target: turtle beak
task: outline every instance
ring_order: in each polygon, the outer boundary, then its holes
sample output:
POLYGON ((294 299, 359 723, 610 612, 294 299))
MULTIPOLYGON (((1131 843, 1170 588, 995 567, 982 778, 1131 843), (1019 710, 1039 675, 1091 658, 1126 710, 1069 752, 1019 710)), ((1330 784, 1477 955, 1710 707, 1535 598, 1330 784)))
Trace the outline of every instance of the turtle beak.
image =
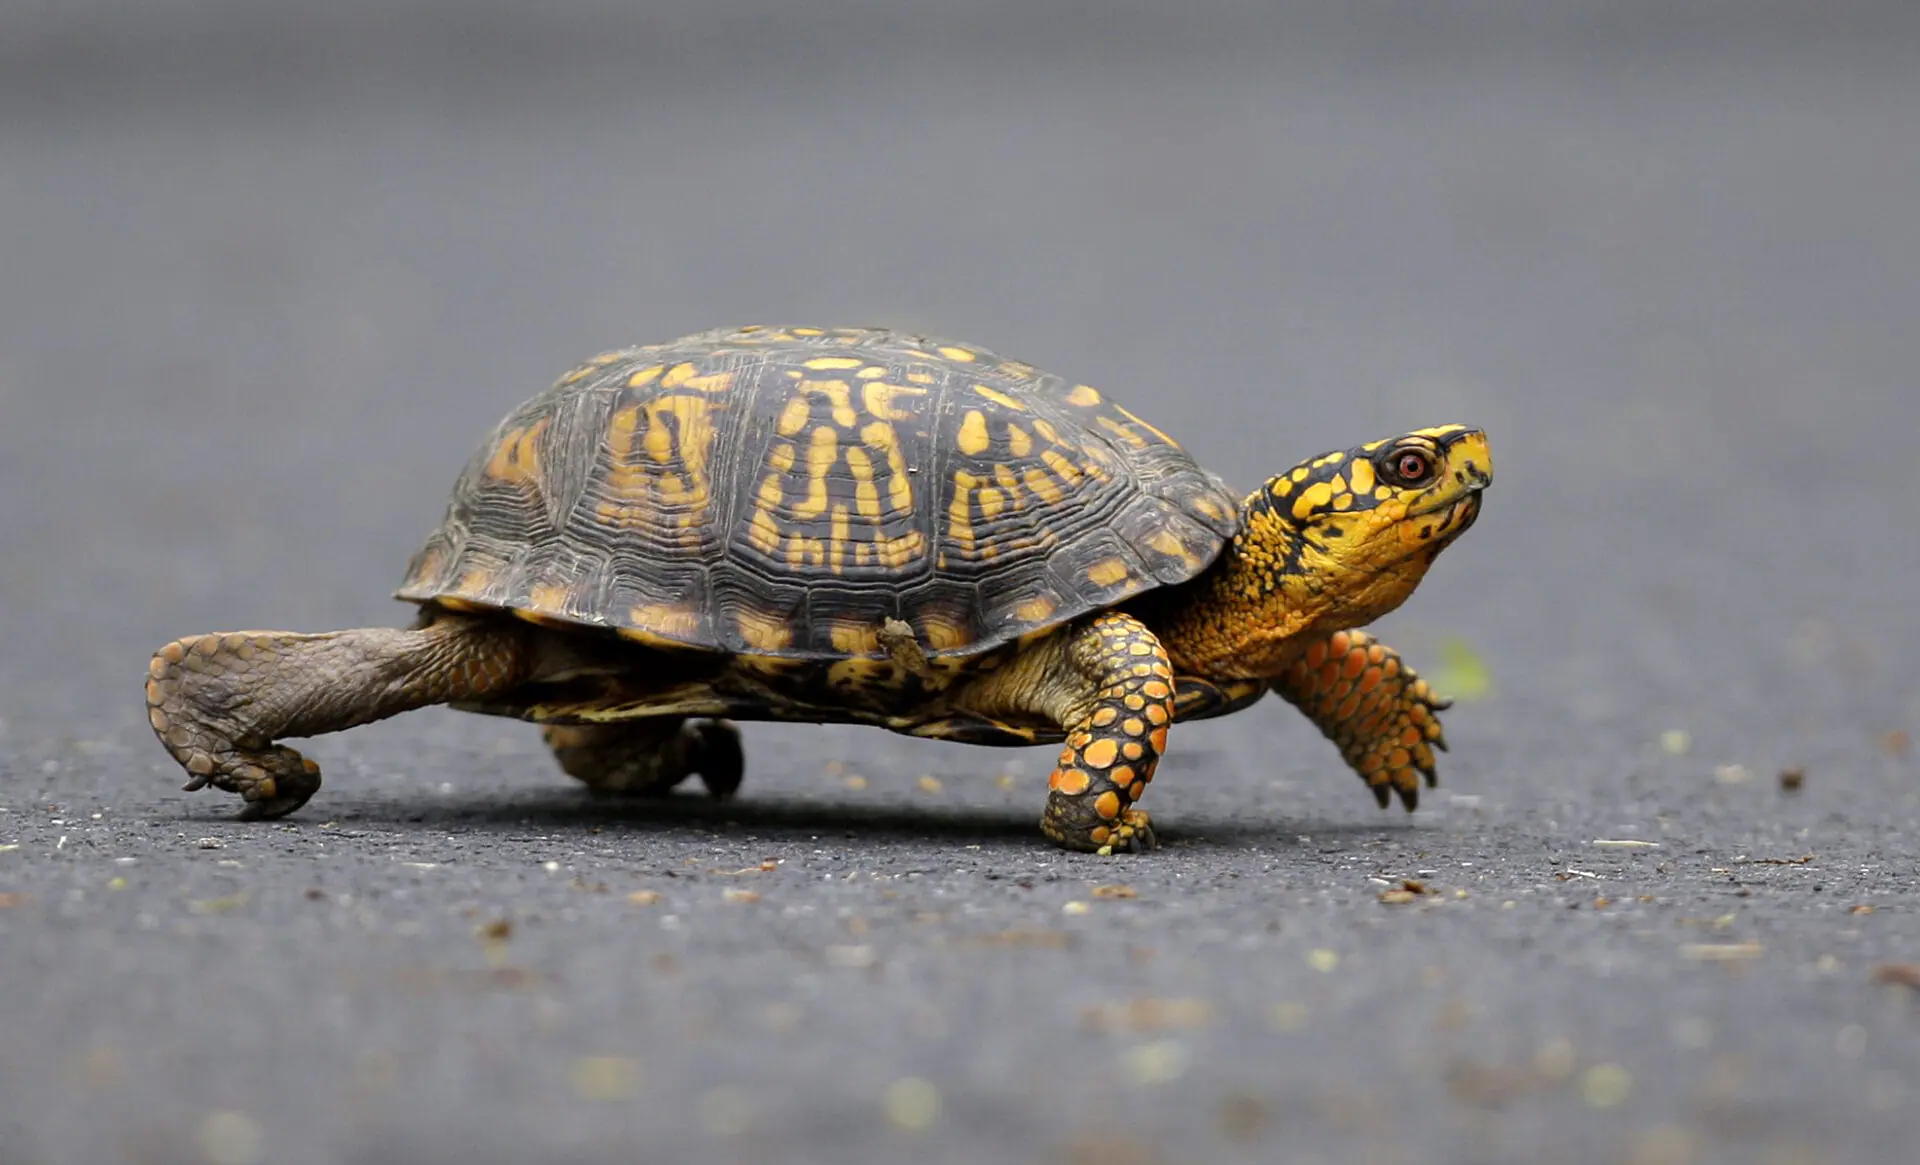
POLYGON ((1452 433, 1443 445, 1444 454, 1456 482, 1476 496, 1489 487, 1492 480, 1493 465, 1486 434, 1480 429, 1463 429, 1452 433))

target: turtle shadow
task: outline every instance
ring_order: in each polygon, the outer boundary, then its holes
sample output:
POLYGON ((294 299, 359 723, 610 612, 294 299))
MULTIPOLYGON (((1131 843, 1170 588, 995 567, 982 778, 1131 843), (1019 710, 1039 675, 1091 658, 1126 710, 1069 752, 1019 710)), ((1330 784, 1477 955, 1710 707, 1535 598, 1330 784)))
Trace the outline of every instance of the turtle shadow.
MULTIPOLYGON (((1043 845, 1038 805, 1031 809, 848 803, 821 799, 769 796, 721 802, 687 791, 656 798, 613 797, 560 788, 475 799, 417 796, 338 798, 316 815, 311 808, 286 820, 293 824, 329 822, 339 825, 489 834, 520 834, 532 829, 641 837, 654 834, 753 835, 799 841, 831 836, 928 843, 989 841, 1043 845)), ((1170 813, 1154 820, 1160 848, 1239 850, 1254 848, 1303 848, 1333 838, 1399 837, 1420 830, 1419 822, 1345 822, 1286 817, 1262 820, 1170 813)))

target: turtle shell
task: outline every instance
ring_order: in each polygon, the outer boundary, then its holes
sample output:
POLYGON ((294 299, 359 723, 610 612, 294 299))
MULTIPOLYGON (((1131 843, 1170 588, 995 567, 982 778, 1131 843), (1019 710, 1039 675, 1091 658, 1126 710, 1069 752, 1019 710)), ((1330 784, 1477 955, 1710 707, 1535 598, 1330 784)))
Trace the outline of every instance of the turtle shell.
POLYGON ((1239 526, 1236 499, 1165 433, 1096 391, 975 346, 874 328, 740 327, 596 356, 505 417, 462 472, 442 523, 411 561, 398 598, 466 610, 504 610, 546 625, 600 627, 650 645, 815 660, 887 655, 880 631, 891 620, 905 620, 927 656, 976 655, 1203 571, 1239 526))

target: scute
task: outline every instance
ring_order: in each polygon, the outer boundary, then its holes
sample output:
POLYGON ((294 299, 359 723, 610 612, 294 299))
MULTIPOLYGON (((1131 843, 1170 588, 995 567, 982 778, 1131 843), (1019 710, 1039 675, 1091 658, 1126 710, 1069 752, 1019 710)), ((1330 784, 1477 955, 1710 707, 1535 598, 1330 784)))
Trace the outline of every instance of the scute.
POLYGON ((970 345, 874 328, 727 328, 596 356, 505 417, 464 468, 442 522, 411 561, 398 598, 512 612, 542 623, 604 627, 648 644, 798 659, 881 658, 872 636, 889 617, 906 620, 927 656, 970 656, 1201 572, 1238 528, 1237 499, 1165 433, 1096 391, 970 345))

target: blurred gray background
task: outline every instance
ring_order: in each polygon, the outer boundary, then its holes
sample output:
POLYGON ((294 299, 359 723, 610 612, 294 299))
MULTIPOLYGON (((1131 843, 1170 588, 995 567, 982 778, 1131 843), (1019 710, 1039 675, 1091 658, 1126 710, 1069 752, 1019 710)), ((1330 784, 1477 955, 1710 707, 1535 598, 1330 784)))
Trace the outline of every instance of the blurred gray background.
POLYGON ((1920 803, 1904 734, 1920 731, 1915 505, 1920 503, 1920 9, 1909 3, 904 3, 52 0, 0 4, 0 799, 0 1057, 0 1161, 786 1160, 1907 1161, 1920 1032, 1869 969, 1920 954, 1910 900, 1920 803), (1323 450, 1447 420, 1489 428, 1498 472, 1485 517, 1382 633, 1461 695, 1439 789, 1414 818, 1379 814, 1307 724, 1271 709, 1181 731, 1151 804, 1169 851, 1100 869, 1044 850, 1033 833, 1048 757, 917 743, 849 729, 750 728, 747 800, 728 816, 610 811, 581 802, 524 727, 430 711, 314 744, 329 785, 289 828, 235 826, 214 794, 187 795, 144 725, 137 684, 154 646, 202 629, 390 624, 408 616, 387 597, 472 446, 507 409, 595 350, 747 321, 896 323, 974 342, 1094 384, 1163 425, 1241 487, 1323 450), (482 965, 474 918, 517 919, 514 956, 541 985, 400 989, 389 974, 482 965), (1131 1035, 1086 1030, 1085 1007, 1164 996, 1207 1000, 1213 1020, 1131 1035), (1397 916, 1373 896, 1415 872, 1470 896, 1397 916), (702 870, 778 859, 749 910, 702 870), (918 1127, 887 1102, 899 1078, 926 1079, 943 1104, 918 1127), (1124 881, 1141 896, 1062 916, 1093 884, 1124 881), (982 935, 1057 935, 984 956, 982 935), (1693 943, 1760 944, 1729 967, 1693 943), (1661 841, 1658 852, 1593 851, 1618 836, 1661 841), (1776 791, 1784 766, 1808 770, 1802 797, 1776 791))

